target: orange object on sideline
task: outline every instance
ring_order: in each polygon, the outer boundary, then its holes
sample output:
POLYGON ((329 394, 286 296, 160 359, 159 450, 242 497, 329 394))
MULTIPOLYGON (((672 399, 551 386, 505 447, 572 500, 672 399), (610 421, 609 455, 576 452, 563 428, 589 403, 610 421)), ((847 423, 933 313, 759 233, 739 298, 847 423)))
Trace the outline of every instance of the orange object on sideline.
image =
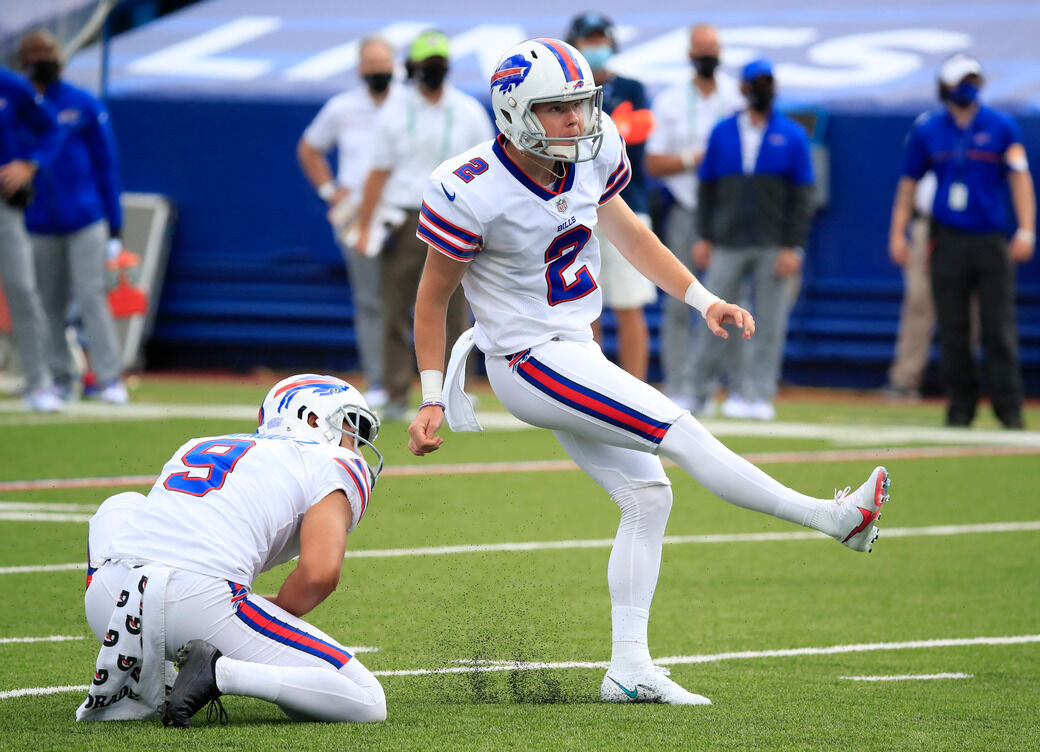
POLYGON ((134 315, 147 313, 149 306, 147 293, 143 289, 133 286, 130 281, 131 276, 136 277, 140 264, 140 256, 124 248, 117 257, 106 262, 106 271, 118 274, 118 283, 108 291, 108 303, 113 316, 117 318, 128 318, 134 315))
POLYGON ((629 144, 641 144, 645 142, 656 124, 652 112, 648 109, 635 110, 631 102, 625 101, 620 104, 611 115, 623 139, 629 144))

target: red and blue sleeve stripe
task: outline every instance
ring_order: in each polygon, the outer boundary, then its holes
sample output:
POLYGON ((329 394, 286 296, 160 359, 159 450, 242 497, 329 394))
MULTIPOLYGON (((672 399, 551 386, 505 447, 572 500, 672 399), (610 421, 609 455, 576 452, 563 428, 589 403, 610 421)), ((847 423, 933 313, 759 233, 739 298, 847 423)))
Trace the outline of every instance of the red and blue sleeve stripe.
POLYGON ((232 601, 235 605, 237 618, 253 630, 276 641, 325 661, 338 669, 342 668, 353 656, 339 646, 318 638, 275 617, 265 611, 246 597, 241 597, 245 590, 242 586, 229 581, 232 593, 232 601))
POLYGON ((424 201, 420 210, 419 221, 416 233, 417 237, 425 241, 447 255, 458 260, 467 261, 472 260, 481 249, 482 237, 457 226, 434 212, 424 201))
POLYGON ((516 372, 527 382, 553 399, 584 414, 625 430, 655 445, 660 444, 672 424, 657 420, 596 391, 567 378, 535 359, 529 357, 517 366, 516 372))
POLYGON ((622 154, 620 162, 618 166, 615 170, 608 178, 605 191, 601 196, 598 203, 602 205, 611 199, 627 185, 631 177, 631 170, 624 150, 622 150, 622 154))
POLYGON ((359 521, 367 508, 370 493, 370 489, 368 479, 368 473, 355 466, 352 469, 351 465, 338 458, 334 459, 346 472, 353 485, 357 490, 361 503, 361 511, 355 524, 359 521))
POLYGON ((567 48, 557 40, 549 38, 538 38, 536 41, 540 42, 551 51, 560 63, 566 81, 571 82, 582 78, 581 68, 577 61, 567 48))

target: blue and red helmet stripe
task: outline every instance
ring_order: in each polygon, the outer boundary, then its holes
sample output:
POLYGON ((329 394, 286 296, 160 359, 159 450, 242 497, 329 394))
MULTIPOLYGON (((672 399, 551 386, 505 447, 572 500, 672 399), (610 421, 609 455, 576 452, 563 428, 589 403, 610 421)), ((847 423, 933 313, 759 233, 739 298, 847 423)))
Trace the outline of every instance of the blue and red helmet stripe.
POLYGON ((549 38, 539 38, 535 40, 541 43, 551 51, 558 60, 564 73, 565 81, 570 82, 583 78, 581 67, 578 62, 565 45, 558 40, 549 38))

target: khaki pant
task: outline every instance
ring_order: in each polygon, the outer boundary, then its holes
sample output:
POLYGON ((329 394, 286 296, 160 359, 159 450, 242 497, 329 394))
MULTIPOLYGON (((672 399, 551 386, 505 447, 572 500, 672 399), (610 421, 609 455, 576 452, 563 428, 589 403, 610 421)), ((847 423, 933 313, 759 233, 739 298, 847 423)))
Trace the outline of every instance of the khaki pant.
MULTIPOLYGON (((381 286, 384 309, 384 327, 383 352, 384 384, 391 405, 402 406, 407 405, 409 392, 417 371, 412 338, 413 311, 418 287, 427 253, 427 244, 415 236, 418 223, 418 211, 409 211, 401 228, 390 237, 381 255, 382 271, 381 286)), ((448 306, 446 327, 447 349, 470 325, 470 316, 461 286, 453 296, 448 306)))
POLYGON ((928 360, 936 318, 929 274, 929 217, 917 217, 912 222, 910 230, 909 258, 903 270, 904 286, 904 296, 901 308, 895 358, 889 369, 889 384, 900 388, 919 389, 928 360))

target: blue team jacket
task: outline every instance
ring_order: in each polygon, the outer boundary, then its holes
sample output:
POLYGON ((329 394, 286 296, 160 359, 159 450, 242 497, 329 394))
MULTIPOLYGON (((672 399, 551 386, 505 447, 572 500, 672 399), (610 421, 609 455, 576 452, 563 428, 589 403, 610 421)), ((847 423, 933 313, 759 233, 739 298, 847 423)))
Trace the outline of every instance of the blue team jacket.
POLYGON ((56 156, 61 134, 53 116, 28 82, 20 76, 0 68, 0 166, 16 159, 35 160, 42 166, 51 162, 56 156))
POLYGON ((41 234, 68 234, 104 218, 113 234, 119 234, 122 228, 122 214, 119 200, 120 190, 116 149, 107 111, 101 102, 92 95, 63 81, 50 84, 44 93, 45 102, 52 110, 64 135, 56 159, 48 165, 42 165, 34 180, 35 198, 26 211, 26 226, 30 232, 41 234))

